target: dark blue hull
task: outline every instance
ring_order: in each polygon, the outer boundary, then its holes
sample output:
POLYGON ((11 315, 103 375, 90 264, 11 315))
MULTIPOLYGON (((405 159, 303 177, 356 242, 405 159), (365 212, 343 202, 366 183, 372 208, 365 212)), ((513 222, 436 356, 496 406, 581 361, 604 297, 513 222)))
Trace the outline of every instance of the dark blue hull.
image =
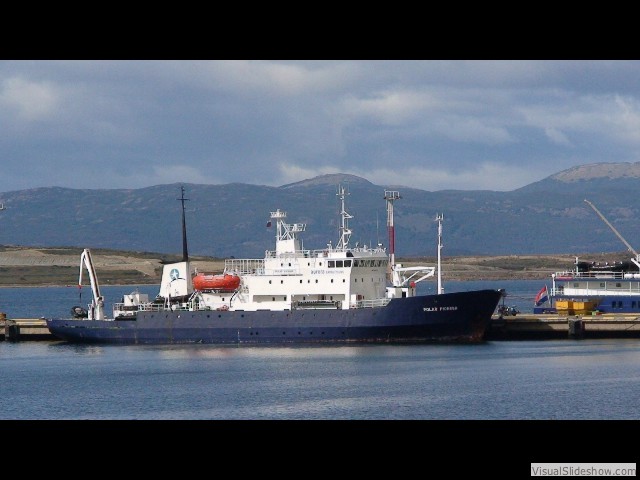
POLYGON ((386 307, 342 310, 330 309, 303 309, 287 311, 162 311, 158 312, 140 311, 134 320, 47 319, 48 329, 59 338, 70 342, 140 344, 262 344, 368 342, 473 342, 482 341, 492 316, 502 296, 502 292, 497 290, 475 291, 392 299, 386 307))

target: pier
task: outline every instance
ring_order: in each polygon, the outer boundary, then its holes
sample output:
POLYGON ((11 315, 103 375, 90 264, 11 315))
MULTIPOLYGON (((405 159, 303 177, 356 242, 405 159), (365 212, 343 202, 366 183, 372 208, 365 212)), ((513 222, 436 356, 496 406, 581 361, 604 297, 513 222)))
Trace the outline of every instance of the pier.
POLYGON ((486 335, 487 340, 553 339, 564 338, 640 338, 640 315, 636 314, 567 315, 549 314, 518 314, 514 316, 506 316, 494 315, 486 335))
POLYGON ((38 340, 54 340, 55 338, 49 331, 44 318, 31 319, 27 318, 19 319, 10 319, 0 316, 0 340, 13 341, 38 340))

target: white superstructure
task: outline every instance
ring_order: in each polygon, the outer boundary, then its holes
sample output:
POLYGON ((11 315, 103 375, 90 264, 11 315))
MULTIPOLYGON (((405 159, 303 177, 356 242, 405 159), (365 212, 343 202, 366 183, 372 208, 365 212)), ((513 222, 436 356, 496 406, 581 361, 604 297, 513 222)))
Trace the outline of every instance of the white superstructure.
POLYGON ((305 308, 328 308, 339 309, 362 308, 386 305, 392 297, 416 296, 416 283, 434 274, 435 267, 412 267, 392 266, 392 285, 388 287, 386 278, 389 260, 386 249, 381 244, 374 247, 362 246, 349 247, 351 232, 348 226, 348 220, 353 217, 345 210, 345 189, 341 187, 338 193, 341 203, 340 237, 334 248, 330 242, 325 249, 309 250, 304 248, 299 234, 305 231, 306 225, 301 223, 286 223, 286 213, 278 209, 271 213, 271 220, 276 223, 276 250, 266 251, 264 259, 229 259, 225 261, 225 273, 239 276, 242 282, 235 292, 197 292, 194 299, 198 308, 241 310, 287 310, 305 308))
POLYGON ((346 190, 341 187, 338 192, 341 205, 340 237, 334 247, 330 241, 325 248, 313 250, 305 249, 299 235, 307 229, 304 223, 286 223, 287 213, 278 209, 270 214, 271 221, 275 222, 276 239, 274 250, 266 250, 264 259, 226 259, 223 277, 239 279, 232 288, 195 289, 193 272, 188 260, 164 266, 159 295, 153 303, 134 296, 114 305, 114 318, 128 316, 134 304, 143 310, 181 309, 185 310, 280 311, 299 309, 342 309, 384 307, 391 299, 416 296, 416 284, 435 274, 435 267, 392 265, 386 250, 380 243, 376 246, 349 246, 351 232, 347 221, 353 217, 345 209, 346 190), (386 281, 390 270, 390 282, 386 281))

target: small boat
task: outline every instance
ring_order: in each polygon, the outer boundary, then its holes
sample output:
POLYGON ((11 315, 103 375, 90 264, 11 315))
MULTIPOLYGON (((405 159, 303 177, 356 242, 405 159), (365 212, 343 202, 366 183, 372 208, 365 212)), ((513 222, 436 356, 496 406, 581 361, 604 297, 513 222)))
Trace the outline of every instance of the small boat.
POLYGON ((225 273, 223 274, 211 274, 197 273, 193 278, 193 289, 200 291, 209 291, 232 292, 238 289, 240 285, 241 279, 239 276, 225 273))
POLYGON ((630 260, 611 262, 584 262, 575 257, 575 266, 574 270, 557 272, 552 274, 552 285, 550 291, 545 284, 538 293, 534 302, 533 313, 557 313, 563 315, 578 315, 640 313, 640 256, 595 206, 589 201, 585 200, 634 255, 630 260))

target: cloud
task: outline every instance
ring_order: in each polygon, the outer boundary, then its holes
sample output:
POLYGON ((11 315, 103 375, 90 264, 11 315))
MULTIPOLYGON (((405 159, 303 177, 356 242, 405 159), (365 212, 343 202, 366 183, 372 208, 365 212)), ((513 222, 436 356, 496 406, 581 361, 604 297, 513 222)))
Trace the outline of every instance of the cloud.
POLYGON ((0 85, 0 111, 4 110, 3 116, 9 116, 17 119, 21 121, 30 122, 50 118, 54 113, 59 103, 57 93, 51 84, 47 82, 38 82, 32 81, 19 77, 11 77, 3 80, 0 85))
POLYGON ((47 186, 50 181, 62 186, 100 184, 100 188, 144 187, 159 182, 284 184, 327 173, 352 173, 377 183, 393 178, 395 183, 430 189, 455 188, 508 190, 540 179, 540 172, 552 174, 577 165, 610 161, 639 161, 640 127, 640 62, 598 61, 254 61, 12 61, 0 62, 0 129, 0 156, 4 170, 0 180, 0 192, 20 185, 47 186))

